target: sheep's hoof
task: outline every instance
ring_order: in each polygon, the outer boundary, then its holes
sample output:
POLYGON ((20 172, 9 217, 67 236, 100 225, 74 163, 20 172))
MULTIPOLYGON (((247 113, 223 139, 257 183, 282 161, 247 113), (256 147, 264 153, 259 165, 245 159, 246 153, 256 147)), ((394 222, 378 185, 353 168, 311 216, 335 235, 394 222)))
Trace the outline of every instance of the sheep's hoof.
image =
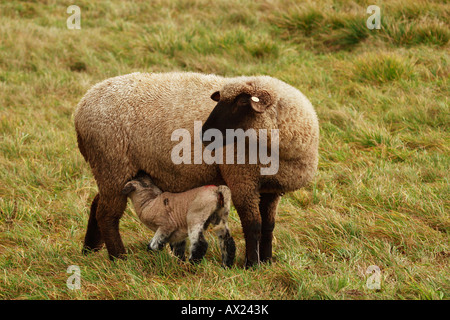
POLYGON ((109 254, 109 258, 111 261, 122 260, 126 260, 127 258, 127 254, 125 253, 121 253, 116 255, 109 254))
POLYGON ((273 258, 272 257, 268 257, 266 258, 261 260, 261 263, 264 264, 271 265, 273 261, 273 258))
POLYGON ((84 246, 81 251, 83 255, 87 255, 91 253, 98 252, 103 246, 102 244, 101 246, 92 248, 88 246, 84 246))
POLYGON ((249 269, 254 269, 259 266, 261 262, 259 260, 255 261, 248 260, 247 257, 244 264, 244 268, 248 270, 249 269))

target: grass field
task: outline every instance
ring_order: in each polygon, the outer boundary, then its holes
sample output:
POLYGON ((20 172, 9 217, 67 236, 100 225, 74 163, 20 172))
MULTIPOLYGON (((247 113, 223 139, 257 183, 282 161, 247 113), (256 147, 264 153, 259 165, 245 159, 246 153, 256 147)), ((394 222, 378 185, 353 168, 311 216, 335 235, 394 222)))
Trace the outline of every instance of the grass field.
POLYGON ((0 1, 0 299, 450 299, 450 190, 449 186, 450 144, 449 76, 450 72, 449 38, 450 4, 446 1, 326 1, 299 3, 281 0, 245 1, 229 0, 205 1, 48 1, 0 1), (229 76, 267 74, 285 81, 301 90, 313 103, 320 119, 321 135, 319 171, 308 188, 285 195, 279 207, 274 242, 274 261, 251 270, 243 270, 244 242, 238 215, 233 211, 229 221, 238 246, 236 266, 228 270, 220 268, 220 254, 217 241, 209 235, 210 248, 203 262, 196 266, 178 262, 167 249, 155 255, 144 250, 152 234, 138 220, 129 207, 121 221, 121 234, 129 254, 126 261, 109 262, 105 249, 85 257, 80 253, 87 224, 89 204, 96 192, 95 180, 77 148, 72 115, 78 101, 93 84, 106 78, 137 71, 158 72, 174 70, 195 71, 229 76), (381 8, 381 29, 368 30, 366 8, 373 3, 381 8), (68 4, 77 4, 81 10, 81 30, 67 29, 68 4), (69 265, 78 265, 81 271, 81 289, 70 291, 66 285, 69 265), (369 289, 367 268, 374 265, 380 267, 381 289, 369 289))

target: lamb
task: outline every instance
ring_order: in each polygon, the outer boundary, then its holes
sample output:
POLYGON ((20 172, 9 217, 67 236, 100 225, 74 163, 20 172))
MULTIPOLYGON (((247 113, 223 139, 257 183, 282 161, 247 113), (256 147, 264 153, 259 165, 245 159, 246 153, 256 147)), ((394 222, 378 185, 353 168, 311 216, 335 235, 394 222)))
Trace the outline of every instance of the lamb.
POLYGON ((203 234, 210 224, 217 226, 215 230, 218 237, 222 254, 222 263, 224 267, 231 267, 234 261, 236 248, 228 227, 227 220, 230 209, 231 195, 229 188, 223 185, 219 186, 204 186, 181 193, 162 192, 152 181, 148 175, 139 172, 137 177, 125 184, 121 194, 127 195, 132 201, 136 212, 139 218, 147 227, 156 232, 148 246, 148 250, 161 250, 169 242, 175 255, 183 261, 185 257, 185 251, 186 239, 189 235, 190 245, 190 251, 189 261, 194 263, 200 261, 206 253, 208 246, 203 234))
MULTIPOLYGON (((226 185, 231 189, 232 200, 241 222, 245 240, 245 266, 248 267, 272 259, 272 240, 278 203, 282 194, 305 187, 312 179, 317 169, 318 159, 319 126, 315 110, 309 101, 300 91, 280 80, 267 76, 244 76, 232 78, 188 72, 172 72, 168 73, 134 73, 107 79, 91 88, 80 101, 74 115, 74 119, 79 149, 91 168, 99 190, 92 203, 83 249, 84 253, 99 250, 105 243, 111 259, 123 257, 126 253, 119 231, 119 222, 127 203, 127 197, 121 193, 125 184, 141 170, 149 174, 156 185, 168 192, 182 192, 205 185, 226 185), (201 162, 175 164, 171 157, 171 152, 178 142, 171 139, 175 129, 186 129, 193 137, 195 120, 203 122, 202 134, 214 128, 225 134, 230 129, 257 129, 278 130, 278 171, 271 175, 262 175, 260 169, 266 165, 262 163, 206 163, 203 158, 201 162)), ((195 160, 195 148, 190 153, 195 160)), ((273 138, 269 133, 267 142, 273 138)), ((201 146, 203 151, 209 147, 201 146)))

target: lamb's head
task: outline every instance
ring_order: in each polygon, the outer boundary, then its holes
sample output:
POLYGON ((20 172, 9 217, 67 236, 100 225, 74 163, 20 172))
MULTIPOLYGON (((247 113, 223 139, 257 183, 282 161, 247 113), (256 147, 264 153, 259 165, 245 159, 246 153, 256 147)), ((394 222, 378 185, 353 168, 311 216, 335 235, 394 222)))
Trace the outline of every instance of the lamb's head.
POLYGON ((209 129, 218 129, 224 137, 227 129, 242 129, 245 131, 250 128, 257 129, 277 129, 277 107, 278 97, 272 85, 272 78, 261 76, 262 77, 239 78, 227 84, 219 91, 214 92, 210 98, 218 103, 217 104, 202 127, 203 134, 209 129))
POLYGON ((162 191, 156 186, 148 175, 138 175, 133 179, 127 182, 122 190, 122 194, 129 196, 131 196, 133 192, 138 192, 143 191, 150 194, 152 197, 156 197, 158 195, 162 193, 162 191))

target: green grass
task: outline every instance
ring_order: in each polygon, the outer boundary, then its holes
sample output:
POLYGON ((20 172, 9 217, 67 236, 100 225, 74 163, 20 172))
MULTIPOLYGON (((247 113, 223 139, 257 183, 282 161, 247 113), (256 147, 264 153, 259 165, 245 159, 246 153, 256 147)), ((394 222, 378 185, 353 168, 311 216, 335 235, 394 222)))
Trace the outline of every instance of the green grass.
POLYGON ((450 145, 449 74, 449 5, 441 1, 403 1, 375 2, 342 0, 300 3, 287 0, 265 1, 107 1, 76 1, 81 10, 81 30, 67 30, 67 5, 58 1, 24 2, 0 1, 0 34, 0 299, 450 299, 449 190, 450 145), (178 262, 167 249, 157 254, 147 253, 145 246, 152 234, 138 220, 130 208, 121 221, 121 233, 129 254, 126 261, 110 262, 104 250, 86 257, 80 253, 87 223, 89 204, 96 192, 95 180, 77 148, 72 116, 76 104, 92 85, 106 78, 135 71, 158 72, 174 70, 198 71, 228 76, 266 74, 279 78, 298 88, 310 98, 320 118, 321 134, 319 172, 307 188, 288 194, 281 200, 275 233, 273 263, 250 270, 243 270, 244 242, 239 219, 234 210, 230 217, 230 225, 237 244, 237 264, 227 271, 220 267, 220 252, 217 241, 209 235, 210 248, 204 261, 197 266, 178 262), (370 3, 381 7, 381 30, 368 30, 365 24, 370 3), (81 289, 72 291, 66 287, 67 267, 76 264, 81 268, 81 289), (367 267, 377 265, 381 271, 381 290, 367 289, 367 267))

